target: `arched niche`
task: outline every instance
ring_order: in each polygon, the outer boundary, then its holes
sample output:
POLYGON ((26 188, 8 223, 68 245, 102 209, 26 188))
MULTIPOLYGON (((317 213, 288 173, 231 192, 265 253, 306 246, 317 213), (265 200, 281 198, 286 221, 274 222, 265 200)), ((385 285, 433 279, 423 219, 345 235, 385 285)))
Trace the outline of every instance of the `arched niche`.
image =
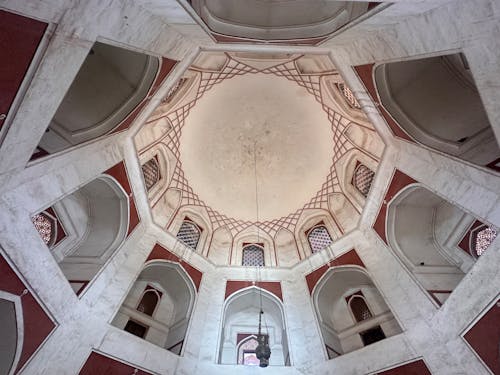
POLYGON ((165 228, 171 220, 174 214, 175 214, 181 203, 182 198, 182 194, 181 190, 174 188, 168 188, 158 199, 151 207, 153 220, 156 224, 162 228, 165 228))
POLYGON ((297 223, 295 231, 295 237, 297 240, 297 244, 302 258, 305 258, 313 254, 313 250, 310 243, 308 236, 309 231, 315 227, 320 226, 324 226, 326 229, 333 243, 336 239, 340 237, 342 234, 332 217, 326 210, 320 209, 304 209, 297 223))
POLYGON ((221 34, 239 37, 268 40, 279 39, 297 39, 317 37, 331 33, 368 11, 369 7, 369 2, 335 1, 327 0, 320 3, 312 3, 306 0, 282 1, 235 0, 230 7, 221 0, 193 0, 191 4, 195 10, 211 30, 221 34))
POLYGON ((486 165, 500 157, 500 151, 471 72, 464 55, 455 54, 387 63, 379 66, 375 69, 375 80, 378 93, 382 104, 403 129, 415 140, 431 148, 460 158, 479 165, 486 165))
POLYGON ((20 297, 4 291, 0 291, 0 330, 2 333, 2 338, 0 341, 0 374, 11 375, 15 373, 22 351, 24 338, 24 327, 22 307, 20 297))
POLYGON ((475 218, 464 211, 418 184, 412 184, 401 191, 389 203, 387 213, 386 229, 389 245, 422 287, 438 300, 441 305, 458 284, 474 263, 474 258, 458 248, 458 244, 475 218))
POLYGON ((313 290, 312 297, 315 310, 328 357, 332 358, 361 348, 381 339, 397 334, 402 331, 386 302, 364 269, 356 266, 342 266, 331 268, 326 272, 313 290), (359 321, 351 307, 353 297, 362 298, 370 311, 365 320, 359 321))
POLYGON ((258 244, 264 249, 264 263, 266 267, 271 266, 277 266, 275 254, 275 246, 273 238, 266 232, 254 225, 253 225, 234 236, 232 250, 231 261, 231 265, 241 266, 243 257, 243 249, 246 244, 258 244))
POLYGON ((93 139, 108 133, 120 124, 141 102, 147 95, 159 70, 159 58, 96 41, 57 110, 46 132, 40 142, 39 147, 50 154, 93 139))
POLYGON ((67 235, 52 252, 59 264, 64 274, 70 282, 75 281, 80 287, 92 280, 106 262, 122 244, 127 235, 129 216, 129 202, 127 194, 114 178, 102 175, 54 204, 55 209, 67 235))
POLYGON ((210 245, 210 240, 212 236, 212 228, 210 219, 206 208, 201 206, 189 206, 182 206, 177 212, 172 222, 169 226, 169 232, 176 236, 178 236, 180 229, 185 221, 192 222, 200 231, 200 236, 196 248, 191 249, 201 254, 206 256, 210 245))
POLYGON ((239 346, 241 342, 241 337, 246 337, 258 334, 258 323, 261 298, 262 300, 262 308, 264 312, 262 319, 262 333, 269 335, 269 343, 271 350, 270 365, 281 366, 290 364, 287 336, 283 303, 274 295, 265 290, 253 286, 238 291, 227 298, 224 304, 223 311, 218 360, 218 364, 237 364, 239 346))
POLYGON ((211 239, 209 248, 208 253, 208 258, 213 262, 218 265, 225 265, 229 264, 233 239, 230 229, 226 227, 219 227, 214 231, 211 239))
POLYGON ((196 292, 193 282, 184 270, 179 264, 161 260, 147 263, 130 290, 112 323, 116 327, 123 329, 145 340, 179 355, 181 354, 196 296, 196 292), (146 291, 155 290, 159 296, 157 305, 151 315, 141 311, 140 305, 146 291))
POLYGON ((276 252, 278 259, 278 261, 281 267, 290 267, 294 265, 300 261, 299 254, 298 245, 295 236, 293 232, 284 228, 280 228, 274 237, 274 242, 277 250, 276 252))

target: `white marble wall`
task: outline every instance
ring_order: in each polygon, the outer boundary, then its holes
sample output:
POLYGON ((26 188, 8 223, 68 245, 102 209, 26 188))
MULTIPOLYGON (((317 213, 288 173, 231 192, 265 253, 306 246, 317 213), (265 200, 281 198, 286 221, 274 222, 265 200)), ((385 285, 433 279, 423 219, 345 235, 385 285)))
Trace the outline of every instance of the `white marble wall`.
MULTIPOLYGON (((6 0, 1 7, 57 24, 38 68, 0 149, 0 242, 6 255, 56 321, 57 328, 24 368, 22 374, 76 374, 93 348, 158 374, 253 374, 262 372, 277 374, 368 374, 422 356, 433 374, 489 374, 461 337, 472 321, 497 297, 500 284, 500 239, 496 241, 477 262, 440 309, 435 306, 402 264, 371 229, 389 178, 394 168, 398 168, 465 211, 487 222, 500 226, 500 178, 493 172, 393 138, 352 70, 353 65, 461 50, 466 54, 494 131, 500 140, 500 91, 497 83, 500 72, 500 3, 494 0, 398 2, 372 19, 349 30, 321 46, 320 50, 329 52, 387 145, 358 229, 337 241, 330 248, 294 265, 262 272, 262 280, 281 280, 292 366, 263 369, 215 365, 226 279, 255 280, 255 269, 219 266, 191 251, 153 224, 132 136, 197 54, 198 48, 260 50, 259 46, 214 46, 172 0, 164 8, 154 1, 93 0, 69 5, 67 1, 6 0), (110 40, 146 52, 181 60, 158 93, 128 132, 109 136, 26 165, 34 149, 95 39, 110 40), (124 157, 142 222, 111 258, 80 299, 74 294, 53 257, 32 226, 30 216, 84 185, 124 157), (403 329, 403 333, 332 360, 327 360, 304 275, 355 246, 373 280, 403 329), (204 272, 187 334, 182 358, 110 325, 155 242, 159 242, 204 272)), ((281 47, 261 47, 282 52, 315 52, 312 48, 281 47)))

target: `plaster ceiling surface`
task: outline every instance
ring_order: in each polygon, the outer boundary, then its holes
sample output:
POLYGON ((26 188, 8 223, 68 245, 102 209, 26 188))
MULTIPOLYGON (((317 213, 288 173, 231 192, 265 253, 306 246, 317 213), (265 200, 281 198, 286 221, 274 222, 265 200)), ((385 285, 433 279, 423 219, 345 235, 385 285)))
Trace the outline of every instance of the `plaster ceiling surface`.
POLYGON ((332 218, 338 223, 341 233, 355 225, 361 212, 361 206, 351 204, 341 184, 352 178, 343 172, 355 154, 365 153, 370 160, 372 171, 376 169, 383 148, 383 144, 360 107, 353 107, 338 85, 345 83, 327 55, 313 55, 202 52, 149 118, 139 134, 138 156, 146 158, 147 150, 161 143, 170 154, 168 185, 162 194, 179 210, 183 207, 205 212, 205 217, 213 230, 224 227, 234 235, 254 225, 273 237, 282 228, 294 233, 296 225, 310 215, 321 213, 330 217, 337 215, 334 211, 348 207, 342 217, 332 218), (257 218, 256 194, 259 212, 257 218), (160 128, 167 129, 158 134, 160 128))
POLYGON ((193 189, 205 203, 221 213, 240 220, 270 220, 286 215, 302 206, 318 191, 328 175, 333 155, 331 126, 326 113, 322 110, 321 106, 307 90, 282 77, 260 73, 238 76, 221 83, 205 94, 187 116, 180 142, 180 158, 186 178, 193 189), (256 192, 256 181, 259 211, 257 219, 256 192))

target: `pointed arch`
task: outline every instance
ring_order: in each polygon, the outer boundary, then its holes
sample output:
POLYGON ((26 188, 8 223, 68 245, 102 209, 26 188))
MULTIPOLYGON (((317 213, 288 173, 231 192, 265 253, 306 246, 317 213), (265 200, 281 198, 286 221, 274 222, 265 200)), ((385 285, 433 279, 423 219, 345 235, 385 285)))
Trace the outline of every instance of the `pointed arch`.
POLYGON ((221 322, 221 330, 219 347, 218 352, 218 363, 223 364, 236 364, 238 361, 238 334, 247 333, 256 334, 258 331, 258 320, 260 308, 260 301, 262 298, 262 307, 265 317, 264 333, 269 334, 271 353, 270 365, 290 365, 286 358, 289 358, 286 324, 283 304, 278 297, 264 289, 253 286, 238 290, 226 298, 224 304, 221 322))
POLYGON ((474 258, 458 248, 460 240, 468 229, 475 218, 450 202, 435 194, 419 183, 409 185, 400 191, 388 204, 386 220, 386 231, 388 244, 395 254, 402 262, 420 287, 427 291, 427 295, 439 306, 446 300, 454 289, 474 264, 474 258))
POLYGON ((325 346, 325 354, 330 358, 356 350, 375 341, 369 341, 377 338, 380 339, 400 333, 401 329, 390 309, 369 275, 363 268, 356 266, 338 266, 329 268, 323 275, 312 291, 312 298, 321 333, 325 346), (364 319, 352 310, 352 304, 357 298, 361 298, 368 309, 370 316, 364 319))
POLYGON ((8 375, 13 375, 17 368, 22 353, 24 340, 24 324, 22 304, 20 296, 0 290, 0 330, 2 333, 2 349, 0 352, 0 373, 8 375))
POLYGON ((145 340, 181 356, 184 341, 187 335, 191 316, 196 298, 196 289, 192 280, 186 272, 178 263, 165 260, 154 260, 147 262, 133 285, 114 319, 112 324, 133 334, 137 335, 145 340), (157 298, 157 302, 153 309, 142 311, 138 308, 141 304, 146 294, 153 292, 157 298), (129 321, 144 328, 137 331, 126 330, 129 321))

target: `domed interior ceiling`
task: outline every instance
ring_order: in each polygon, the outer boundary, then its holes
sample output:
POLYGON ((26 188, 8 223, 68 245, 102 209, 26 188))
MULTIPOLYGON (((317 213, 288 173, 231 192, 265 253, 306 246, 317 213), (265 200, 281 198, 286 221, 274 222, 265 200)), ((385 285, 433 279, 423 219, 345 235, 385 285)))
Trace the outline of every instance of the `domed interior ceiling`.
POLYGON ((284 230, 296 236, 319 222, 325 223, 333 240, 355 228, 362 211, 367 193, 355 188, 353 181, 354 170, 361 164, 375 172, 384 148, 383 143, 362 111, 359 104, 328 57, 320 55, 291 55, 203 52, 166 96, 137 135, 135 141, 143 165, 154 156, 159 160, 161 179, 159 184, 148 192, 155 222, 175 235, 179 226, 174 223, 187 217, 211 234, 223 228, 233 239, 251 228, 274 241, 278 232, 284 230))

